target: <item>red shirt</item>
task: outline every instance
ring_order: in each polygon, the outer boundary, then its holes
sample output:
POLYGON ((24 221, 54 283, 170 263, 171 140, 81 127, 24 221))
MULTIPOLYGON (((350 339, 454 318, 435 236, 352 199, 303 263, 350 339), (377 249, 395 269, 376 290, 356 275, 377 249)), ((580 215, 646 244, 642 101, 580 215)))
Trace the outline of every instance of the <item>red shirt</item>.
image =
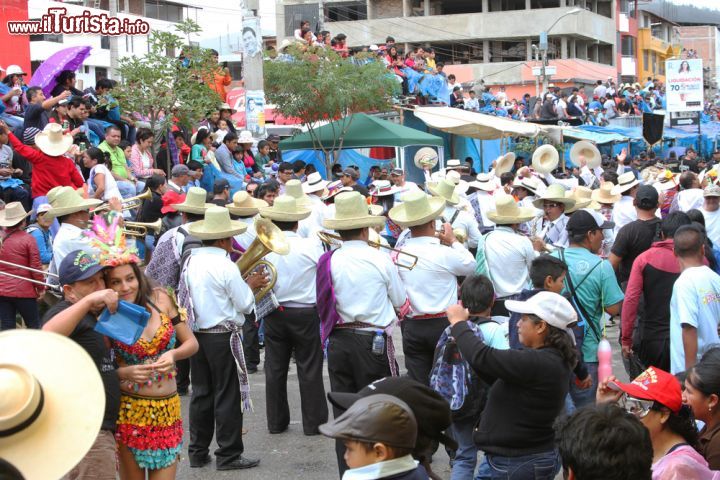
POLYGON ((57 186, 71 186, 78 189, 84 185, 84 180, 73 162, 70 158, 63 156, 51 156, 24 144, 19 140, 10 131, 9 138, 12 148, 29 161, 33 166, 31 180, 32 197, 46 196, 48 191, 57 186))

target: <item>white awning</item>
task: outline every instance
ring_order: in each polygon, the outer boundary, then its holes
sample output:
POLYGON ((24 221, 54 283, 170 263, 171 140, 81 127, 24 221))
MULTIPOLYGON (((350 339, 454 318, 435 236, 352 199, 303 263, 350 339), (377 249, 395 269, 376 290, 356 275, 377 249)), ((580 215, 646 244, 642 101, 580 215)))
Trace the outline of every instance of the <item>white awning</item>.
POLYGON ((413 111, 415 116, 432 128, 453 134, 484 140, 489 140, 512 136, 521 136, 534 138, 543 131, 542 127, 536 124, 514 120, 507 118, 473 112, 457 108, 445 107, 416 107, 413 111))

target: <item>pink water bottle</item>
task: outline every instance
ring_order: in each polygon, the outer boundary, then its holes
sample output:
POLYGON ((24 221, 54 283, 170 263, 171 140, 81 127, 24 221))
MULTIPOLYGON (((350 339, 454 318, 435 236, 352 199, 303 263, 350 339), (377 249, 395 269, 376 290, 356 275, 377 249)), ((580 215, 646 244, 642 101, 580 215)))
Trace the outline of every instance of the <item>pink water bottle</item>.
POLYGON ((598 366, 598 383, 602 382, 612 375, 612 351, 611 346, 607 339, 603 338, 598 345, 598 353, 597 353, 599 365, 598 366))

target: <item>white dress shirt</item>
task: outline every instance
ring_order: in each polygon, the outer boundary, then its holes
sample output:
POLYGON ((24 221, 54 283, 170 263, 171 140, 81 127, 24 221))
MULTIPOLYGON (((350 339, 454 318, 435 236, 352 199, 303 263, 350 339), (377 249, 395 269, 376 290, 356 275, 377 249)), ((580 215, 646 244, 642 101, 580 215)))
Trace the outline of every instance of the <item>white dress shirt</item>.
POLYGON ((382 328, 389 326, 396 318, 394 309, 402 306, 406 299, 406 293, 397 269, 387 254, 369 246, 363 241, 346 241, 331 257, 331 273, 336 301, 336 309, 344 323, 359 322, 367 323, 382 328))
POLYGON ((455 219, 451 224, 452 228, 464 230, 467 234, 466 245, 470 248, 476 248, 480 238, 480 232, 475 218, 468 212, 460 210, 453 206, 446 206, 442 216, 446 222, 450 222, 457 211, 458 213, 455 219))
POLYGON ((496 224, 487 218, 487 211, 495 210, 496 207, 494 197, 489 193, 483 190, 479 190, 469 195, 469 199, 474 196, 477 200, 480 211, 475 213, 476 218, 480 214, 483 224, 483 228, 493 228, 496 224))
POLYGON ((310 216, 300 221, 297 232, 300 237, 309 238, 315 237, 317 232, 323 230, 323 221, 328 215, 328 209, 324 202, 316 195, 311 194, 307 196, 311 199, 312 209, 310 216))
POLYGON ((693 189, 680 190, 676 195, 674 200, 677 204, 678 211, 686 212, 692 209, 702 209, 704 205, 704 201, 703 190, 699 188, 691 188, 693 189))
POLYGON ((317 263, 320 257, 324 252, 320 242, 315 239, 300 237, 297 233, 289 231, 283 231, 290 246, 290 252, 286 255, 279 255, 271 252, 265 258, 277 269, 277 279, 273 291, 280 305, 297 306, 301 305, 312 306, 316 305, 316 279, 317 263))
POLYGON ((54 238, 52 247, 53 251, 53 258, 49 267, 49 271, 56 274, 64 258, 70 253, 76 250, 84 250, 92 254, 99 254, 100 250, 92 247, 90 243, 90 238, 83 235, 83 230, 69 223, 62 223, 57 233, 54 238))
POLYGON ((633 221, 637 220, 637 213, 634 205, 633 204, 634 198, 628 195, 623 195, 619 201, 614 205, 613 210, 612 220, 615 224, 614 230, 615 236, 623 226, 633 221))
POLYGON ((540 216, 531 221, 530 231, 530 235, 542 239, 545 243, 559 247, 567 248, 569 245, 568 233, 566 227, 569 218, 563 212, 556 220, 552 221, 545 220, 544 217, 540 216))
POLYGON ((455 242, 451 247, 441 244, 437 237, 408 238, 404 243, 402 251, 418 256, 418 262, 412 270, 399 269, 400 275, 405 287, 412 309, 413 315, 432 314, 443 312, 451 305, 456 304, 458 299, 457 290, 457 277, 472 275, 475 271, 476 262, 472 254, 463 246, 459 242, 455 242))
POLYGON ((230 259, 226 251, 216 247, 200 247, 193 250, 185 272, 187 285, 193 302, 196 326, 199 329, 208 329, 227 321, 240 325, 244 323, 246 314, 251 313, 255 307, 254 296, 252 291, 242 278, 239 269, 230 259))
POLYGON ((497 297, 502 298, 519 293, 529 285, 529 269, 536 254, 529 238, 518 234, 508 226, 500 225, 493 231, 484 236, 484 253, 489 272, 488 278, 492 281, 497 297))
POLYGON ((250 245, 257 237, 257 233, 255 229, 254 222, 256 217, 255 216, 251 217, 241 217, 236 220, 243 222, 248 225, 247 229, 244 233, 240 234, 234 236, 234 240, 244 249, 246 250, 250 245))
POLYGON ((705 208, 701 208, 705 221, 705 226, 708 238, 711 240, 714 246, 720 246, 720 209, 712 212, 705 210, 705 208))

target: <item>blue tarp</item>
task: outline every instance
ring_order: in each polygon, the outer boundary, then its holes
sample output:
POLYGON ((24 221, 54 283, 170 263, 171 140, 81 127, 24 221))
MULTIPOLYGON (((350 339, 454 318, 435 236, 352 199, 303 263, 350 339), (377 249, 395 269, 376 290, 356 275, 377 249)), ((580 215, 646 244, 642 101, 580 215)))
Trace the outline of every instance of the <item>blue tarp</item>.
MULTIPOLYGON (((371 166, 376 165, 389 168, 392 160, 378 160, 362 155, 358 151, 350 149, 341 150, 339 162, 344 169, 350 165, 357 165, 360 169, 360 181, 364 181, 367 177, 371 166)), ((328 178, 325 171, 325 165, 322 151, 308 150, 290 150, 288 151, 283 151, 283 161, 292 163, 297 160, 301 160, 308 164, 313 164, 317 170, 324 178, 328 178)))

